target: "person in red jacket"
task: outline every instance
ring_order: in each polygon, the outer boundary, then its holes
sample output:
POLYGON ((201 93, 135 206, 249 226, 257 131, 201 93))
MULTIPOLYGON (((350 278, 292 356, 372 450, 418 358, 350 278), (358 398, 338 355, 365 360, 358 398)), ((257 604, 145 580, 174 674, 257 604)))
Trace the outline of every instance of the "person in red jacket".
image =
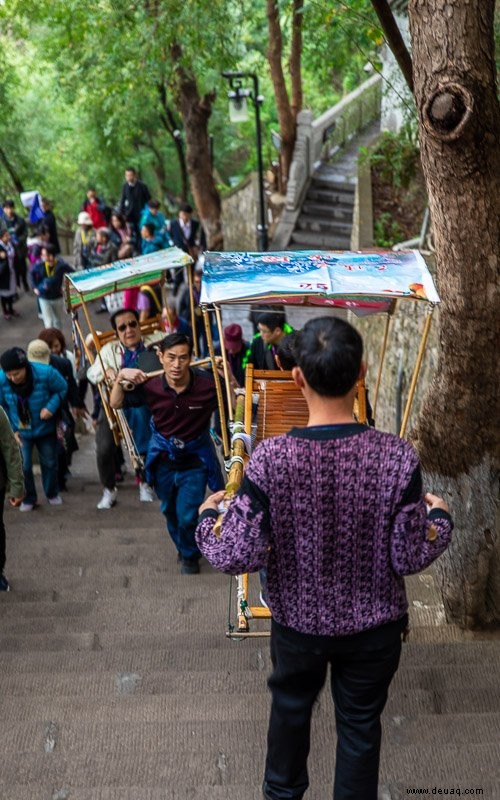
POLYGON ((87 198, 82 205, 81 210, 88 213, 92 221, 93 228, 96 230, 100 228, 109 226, 105 211, 105 204, 97 195, 95 188, 89 188, 87 191, 87 198))

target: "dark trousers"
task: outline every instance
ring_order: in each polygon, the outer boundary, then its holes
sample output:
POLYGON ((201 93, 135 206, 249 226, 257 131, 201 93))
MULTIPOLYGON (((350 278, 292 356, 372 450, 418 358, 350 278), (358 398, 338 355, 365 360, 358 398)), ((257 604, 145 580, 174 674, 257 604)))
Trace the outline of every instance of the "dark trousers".
POLYGON ((116 476, 120 471, 123 460, 121 452, 121 447, 116 445, 112 431, 110 428, 104 409, 101 407, 96 425, 95 436, 97 467, 100 481, 102 486, 110 490, 114 489, 116 484, 116 476))
POLYGON ((16 283, 19 288, 23 287, 25 291, 29 291, 29 285, 27 279, 27 270, 26 257, 16 253, 14 264, 14 268, 16 276, 16 283))
POLYGON ((7 297, 1 297, 0 299, 2 310, 5 315, 13 315, 13 309, 14 295, 7 297))
POLYGON ((263 795, 270 800, 297 800, 303 796, 309 785, 307 763, 310 745, 310 726, 313 706, 326 680, 328 664, 331 668, 331 690, 334 702, 337 736, 334 800, 377 800, 381 731, 380 717, 386 702, 389 686, 399 664, 402 632, 406 626, 406 618, 352 636, 328 637, 303 634, 272 621, 271 654, 273 669, 269 682, 272 698, 263 795))
POLYGON ((195 532, 198 520, 198 509, 205 496, 208 474, 207 469, 203 466, 182 470, 177 470, 168 465, 168 461, 159 460, 156 465, 154 487, 161 502, 160 509, 166 518, 167 528, 177 550, 181 557, 187 559, 195 559, 200 558, 200 553, 195 540, 195 532))
POLYGON ((58 495, 57 462, 57 437, 55 433, 33 438, 24 438, 21 433, 22 442, 21 447, 24 479, 26 492, 23 502, 34 505, 37 501, 37 493, 33 473, 32 456, 33 446, 37 448, 41 472, 42 484, 46 497, 50 499, 58 495))
POLYGON ((0 491, 0 575, 1 575, 5 566, 6 558, 6 533, 3 516, 4 514, 5 488, 1 488, 0 491))

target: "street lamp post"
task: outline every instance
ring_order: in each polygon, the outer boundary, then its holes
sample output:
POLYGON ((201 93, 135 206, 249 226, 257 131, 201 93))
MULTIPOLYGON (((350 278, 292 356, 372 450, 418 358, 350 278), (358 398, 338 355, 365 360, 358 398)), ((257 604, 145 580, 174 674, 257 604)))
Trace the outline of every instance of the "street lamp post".
POLYGON ((257 225, 257 242, 259 251, 266 251, 269 245, 264 190, 264 177, 262 151, 262 138, 260 108, 263 102, 263 98, 259 93, 258 77, 255 73, 228 71, 223 71, 222 76, 229 80, 230 88, 228 94, 230 110, 230 119, 234 122, 242 122, 248 120, 247 97, 251 100, 254 106, 255 114, 257 155, 259 200, 259 221, 257 225), (253 89, 243 88, 243 79, 251 79, 253 83, 253 89))

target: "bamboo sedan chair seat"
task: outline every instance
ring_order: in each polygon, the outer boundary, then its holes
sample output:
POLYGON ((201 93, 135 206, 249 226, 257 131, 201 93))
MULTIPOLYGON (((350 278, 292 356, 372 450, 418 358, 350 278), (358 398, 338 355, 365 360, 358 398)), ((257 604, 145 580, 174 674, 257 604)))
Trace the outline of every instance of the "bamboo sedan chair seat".
POLYGON ((308 414, 307 404, 301 392, 292 379, 291 372, 276 370, 254 370, 253 365, 248 364, 246 370, 245 394, 247 402, 245 413, 245 430, 250 434, 252 419, 252 395, 258 395, 256 442, 264 439, 286 433, 293 427, 302 427, 307 424, 308 414))

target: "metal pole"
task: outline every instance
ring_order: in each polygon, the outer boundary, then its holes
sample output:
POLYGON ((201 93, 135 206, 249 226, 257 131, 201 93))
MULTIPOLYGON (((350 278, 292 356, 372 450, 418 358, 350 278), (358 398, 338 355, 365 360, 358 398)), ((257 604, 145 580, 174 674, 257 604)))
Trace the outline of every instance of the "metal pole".
POLYGON ((254 93, 253 100, 255 111, 258 172, 259 190, 259 214, 260 220, 257 226, 257 237, 258 247, 260 251, 267 251, 269 247, 264 190, 264 178, 262 148, 262 139, 260 111, 261 100, 259 94, 258 78, 256 74, 251 75, 254 85, 254 93))

